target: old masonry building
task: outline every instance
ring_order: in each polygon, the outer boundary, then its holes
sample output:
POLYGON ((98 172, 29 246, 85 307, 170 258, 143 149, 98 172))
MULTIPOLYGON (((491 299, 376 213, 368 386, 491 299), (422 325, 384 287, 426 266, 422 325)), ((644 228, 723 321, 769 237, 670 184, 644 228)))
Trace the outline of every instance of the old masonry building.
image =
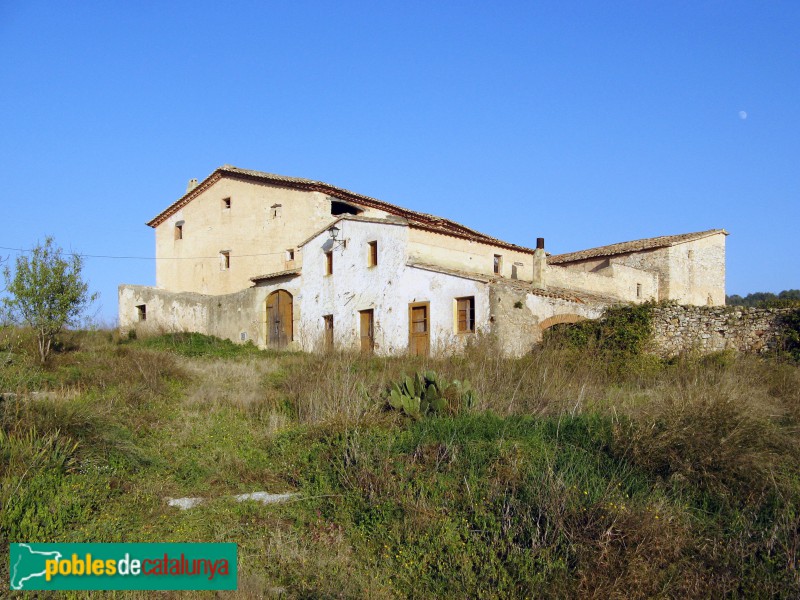
POLYGON ((519 356, 540 340, 544 330, 556 324, 598 317, 609 304, 669 300, 688 305, 723 305, 725 300, 725 230, 718 229, 632 241, 560 255, 547 255, 541 237, 533 249, 505 242, 446 219, 407 209, 321 182, 225 166, 218 168, 202 182, 191 180, 184 195, 146 224, 156 230, 156 287, 123 284, 119 288, 119 318, 121 331, 159 332, 194 331, 258 345, 315 351, 330 349, 355 350, 383 354, 454 352, 481 333, 494 335, 506 353, 519 356))

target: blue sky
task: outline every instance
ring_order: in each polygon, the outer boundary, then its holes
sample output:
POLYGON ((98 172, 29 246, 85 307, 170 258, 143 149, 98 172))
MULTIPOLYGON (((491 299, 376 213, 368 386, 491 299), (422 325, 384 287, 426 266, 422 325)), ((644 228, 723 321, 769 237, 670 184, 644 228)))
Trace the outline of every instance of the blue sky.
MULTIPOLYGON (((155 236, 144 223, 180 196, 191 177, 204 178, 222 164, 320 180, 404 206, 451 218, 489 234, 529 247, 541 236, 554 254, 643 237, 720 228, 728 229, 728 294, 800 288, 796 230, 800 221, 800 2, 410 2, 49 2, 0 0, 0 173, 5 191, 0 222, 0 247, 28 248, 50 233, 64 248, 92 255, 153 257, 155 236)), ((116 286, 120 283, 154 284, 154 261, 88 257, 84 272, 101 294, 98 317, 110 324, 116 316, 116 286)))

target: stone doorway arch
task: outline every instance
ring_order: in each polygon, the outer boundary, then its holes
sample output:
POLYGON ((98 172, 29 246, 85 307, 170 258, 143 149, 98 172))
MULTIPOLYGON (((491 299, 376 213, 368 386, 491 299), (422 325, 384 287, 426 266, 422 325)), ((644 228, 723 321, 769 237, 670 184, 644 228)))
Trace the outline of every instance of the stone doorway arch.
POLYGON ((587 319, 586 317, 575 314, 566 313, 568 314, 563 314, 555 315, 544 320, 539 323, 540 333, 556 325, 576 323, 587 319))

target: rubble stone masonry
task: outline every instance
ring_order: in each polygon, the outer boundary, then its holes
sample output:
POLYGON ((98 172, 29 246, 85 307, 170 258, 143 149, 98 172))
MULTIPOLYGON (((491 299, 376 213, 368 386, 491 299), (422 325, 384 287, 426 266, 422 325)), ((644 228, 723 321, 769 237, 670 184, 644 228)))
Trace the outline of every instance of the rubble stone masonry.
POLYGON ((706 353, 730 349, 745 352, 763 353, 774 350, 780 342, 781 326, 781 317, 796 309, 768 309, 744 307, 667 305, 653 308, 654 345, 656 353, 665 356, 672 356, 685 352, 695 351, 706 353))

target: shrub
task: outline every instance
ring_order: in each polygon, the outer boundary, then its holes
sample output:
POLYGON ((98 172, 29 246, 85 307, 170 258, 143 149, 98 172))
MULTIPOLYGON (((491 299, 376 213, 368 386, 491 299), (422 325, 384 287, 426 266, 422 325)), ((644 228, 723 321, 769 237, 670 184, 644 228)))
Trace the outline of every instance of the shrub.
POLYGON ((780 316, 779 323, 782 329, 781 335, 781 339, 783 350, 789 354, 795 361, 800 361, 800 308, 780 316))
POLYGON ((654 304, 648 302, 643 304, 607 307, 600 319, 583 321, 556 329, 549 337, 559 336, 568 344, 578 348, 595 348, 600 350, 629 355, 637 355, 644 351, 653 334, 652 311, 654 304))

